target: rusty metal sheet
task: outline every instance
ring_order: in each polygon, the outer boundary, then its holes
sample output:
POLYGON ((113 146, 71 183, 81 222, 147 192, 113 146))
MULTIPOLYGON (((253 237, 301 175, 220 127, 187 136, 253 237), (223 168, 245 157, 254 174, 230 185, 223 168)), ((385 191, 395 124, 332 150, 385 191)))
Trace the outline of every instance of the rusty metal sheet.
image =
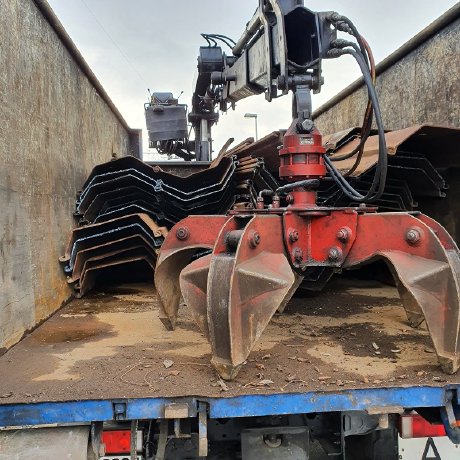
POLYGON ((326 149, 328 151, 332 150, 332 152, 344 144, 354 139, 360 134, 361 128, 357 127, 352 127, 335 133, 324 135, 322 137, 323 145, 326 149))
POLYGON ((101 212, 113 202, 118 203, 123 202, 123 200, 129 200, 133 197, 140 199, 149 200, 153 206, 159 206, 160 197, 157 195, 144 190, 134 185, 128 185, 130 186, 110 190, 106 192, 98 194, 83 213, 78 212, 74 213, 76 217, 80 217, 82 223, 93 223, 94 221, 101 212))
MULTIPOLYGON (((444 167, 458 167, 460 164, 460 157, 458 154, 458 145, 460 145, 460 129, 451 128, 432 125, 415 125, 402 130, 392 131, 385 134, 388 153, 390 155, 396 155, 399 150, 406 149, 410 152, 425 154, 435 166, 440 167, 444 164, 444 167)), ((378 136, 374 135, 369 137, 365 144, 363 157, 361 163, 351 176, 355 177, 359 176, 370 169, 377 163, 378 155, 378 136)), ((359 139, 354 139, 335 151, 333 155, 340 155, 350 153, 359 143, 359 139)), ((355 161, 355 157, 341 161, 335 163, 339 170, 345 171, 351 168, 355 161)))
POLYGON ((95 257, 105 255, 121 249, 126 250, 127 247, 132 247, 141 243, 149 253, 155 254, 157 250, 150 242, 149 240, 142 235, 138 234, 134 234, 127 237, 116 240, 113 240, 100 245, 91 247, 78 252, 75 259, 71 276, 67 280, 70 285, 78 281, 82 273, 84 265, 87 260, 91 260, 95 257))
POLYGON ((64 255, 60 258, 60 262, 66 266, 65 270, 71 273, 76 255, 81 250, 103 243, 100 238, 103 237, 105 242, 115 239, 120 238, 117 232, 125 229, 128 234, 135 234, 137 229, 144 230, 153 240, 154 246, 159 247, 162 241, 169 231, 164 227, 160 227, 148 216, 144 214, 133 214, 101 223, 77 228, 73 230, 64 255))
POLYGON ((153 274, 155 266, 156 258, 154 254, 150 254, 146 252, 144 247, 133 247, 125 250, 115 251, 111 254, 107 254, 106 256, 95 257, 91 260, 87 260, 84 265, 79 285, 75 287, 77 293, 77 297, 81 297, 93 288, 98 276, 102 270, 109 270, 115 267, 124 266, 135 263, 135 262, 144 261, 150 268, 153 274))
POLYGON ((229 155, 235 155, 239 158, 250 155, 255 158, 262 158, 267 169, 272 173, 278 173, 279 164, 278 147, 282 145, 284 130, 279 131, 275 131, 262 138, 255 142, 252 138, 247 139, 232 149, 229 150, 224 154, 229 155))
POLYGON ((120 158, 108 162, 97 165, 93 168, 82 187, 83 192, 91 183, 95 177, 99 175, 122 170, 132 168, 144 173, 144 174, 149 175, 152 173, 152 168, 142 161, 132 156, 128 156, 120 158))

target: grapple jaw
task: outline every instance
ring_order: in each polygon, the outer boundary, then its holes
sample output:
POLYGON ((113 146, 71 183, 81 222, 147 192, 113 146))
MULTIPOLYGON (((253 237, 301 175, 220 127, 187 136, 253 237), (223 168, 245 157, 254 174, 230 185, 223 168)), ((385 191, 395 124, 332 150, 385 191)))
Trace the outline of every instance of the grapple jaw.
POLYGON ((191 216, 177 223, 170 231, 161 248, 155 270, 155 285, 160 301, 160 319, 168 330, 174 330, 176 323, 178 310, 181 298, 179 283, 179 276, 181 271, 201 250, 211 250, 223 225, 228 218, 224 216, 191 216))
POLYGON ((456 372, 460 365, 460 253, 453 239, 441 225, 430 218, 421 214, 416 216, 402 213, 386 213, 360 216, 357 239, 344 264, 344 268, 362 264, 379 257, 386 260, 394 276, 409 322, 413 327, 417 327, 425 320, 440 364, 444 372, 451 374, 456 372))
POLYGON ((222 378, 230 380, 234 378, 275 312, 289 300, 298 284, 298 278, 292 270, 284 252, 281 222, 280 216, 254 216, 250 218, 234 217, 228 220, 221 230, 211 255, 195 261, 185 268, 180 275, 180 285, 186 303, 191 309, 202 331, 209 339, 212 350, 212 363, 222 378))
MULTIPOLYGON (((369 263, 380 258, 387 262, 393 272, 410 324, 415 327, 425 320, 441 365, 445 372, 454 373, 459 369, 460 345, 459 337, 460 317, 460 263, 459 250, 450 236, 439 224, 426 216, 401 213, 364 213, 351 209, 338 209, 320 213, 296 212, 238 214, 231 217, 216 218, 209 216, 195 217, 193 222, 197 229, 208 229, 206 244, 200 243, 189 234, 191 246, 168 241, 175 236, 174 228, 165 241, 165 254, 162 248, 157 268, 156 283, 164 308, 165 323, 174 324, 181 292, 197 323, 211 345, 213 365, 222 378, 230 380, 234 378, 276 311, 282 311, 302 280, 302 273, 312 267, 326 267, 330 269, 346 269, 369 263), (197 247, 212 248, 212 252, 189 263, 197 247)), ((189 218, 177 224, 177 229, 192 226, 189 218)))

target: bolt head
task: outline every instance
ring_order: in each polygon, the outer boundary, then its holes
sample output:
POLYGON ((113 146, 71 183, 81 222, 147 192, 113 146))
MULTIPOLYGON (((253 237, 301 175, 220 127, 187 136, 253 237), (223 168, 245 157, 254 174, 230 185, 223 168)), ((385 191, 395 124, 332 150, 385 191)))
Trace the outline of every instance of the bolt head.
POLYGON ((186 227, 179 227, 176 232, 176 238, 180 240, 186 240, 190 236, 190 232, 188 228, 186 227))
POLYGON ((351 234, 351 230, 347 227, 343 227, 337 232, 337 236, 336 234, 338 240, 343 243, 347 243, 349 241, 351 234))
POLYGON ((299 232, 295 229, 290 229, 289 234, 289 239, 291 243, 298 241, 299 237, 299 232))
POLYGON ((328 260, 331 262, 337 262, 341 260, 342 258, 342 253, 341 249, 336 247, 333 247, 329 249, 328 256, 328 260))
POLYGON ((252 232, 249 236, 249 244, 251 248, 255 248, 260 244, 261 238, 259 233, 257 232, 252 232))
POLYGON ((314 126, 314 122, 310 119, 306 119, 301 122, 302 129, 303 128, 306 132, 310 132, 313 130, 314 126))
POLYGON ((420 242, 421 238, 421 233, 420 229, 412 228, 407 231, 406 236, 406 241, 411 245, 416 245, 420 242))

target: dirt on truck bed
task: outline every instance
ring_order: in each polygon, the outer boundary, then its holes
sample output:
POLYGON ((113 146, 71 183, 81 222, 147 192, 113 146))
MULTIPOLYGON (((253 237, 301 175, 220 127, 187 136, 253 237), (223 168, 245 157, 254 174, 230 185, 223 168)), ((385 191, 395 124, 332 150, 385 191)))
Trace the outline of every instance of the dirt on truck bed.
POLYGON ((152 287, 145 285, 126 285, 73 300, 0 358, 0 403, 7 403, 93 399, 189 396, 226 397, 248 394, 345 390, 355 388, 425 385, 436 386, 460 382, 459 376, 448 376, 441 371, 426 328, 413 329, 409 326, 396 289, 376 282, 338 278, 324 291, 316 295, 294 297, 283 314, 274 317, 236 379, 231 382, 220 381, 210 364, 210 347, 185 308, 181 309, 176 331, 166 331, 158 318, 158 298, 152 287))

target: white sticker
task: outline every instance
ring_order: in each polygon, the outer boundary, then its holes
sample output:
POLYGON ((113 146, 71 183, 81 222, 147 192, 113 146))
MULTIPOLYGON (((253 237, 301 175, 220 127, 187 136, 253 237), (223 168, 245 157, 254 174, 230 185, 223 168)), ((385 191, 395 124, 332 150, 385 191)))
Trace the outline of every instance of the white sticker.
POLYGON ((300 144, 303 145, 313 145, 314 143, 314 139, 310 137, 300 137, 300 144))

